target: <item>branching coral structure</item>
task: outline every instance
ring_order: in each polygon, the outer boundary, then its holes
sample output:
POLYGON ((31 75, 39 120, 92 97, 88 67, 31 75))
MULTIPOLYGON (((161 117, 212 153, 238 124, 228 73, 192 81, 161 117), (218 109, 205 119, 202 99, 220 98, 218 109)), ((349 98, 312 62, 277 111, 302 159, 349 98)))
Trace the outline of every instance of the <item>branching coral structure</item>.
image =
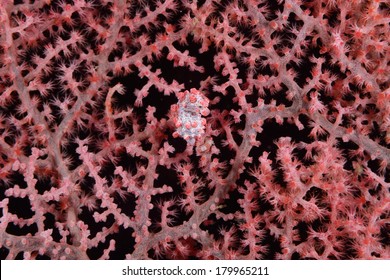
POLYGON ((24 0, 12 1, 0 0, 0 255, 2 259, 358 259, 390 259, 390 59, 390 7, 388 1, 372 0, 199 0, 24 0))

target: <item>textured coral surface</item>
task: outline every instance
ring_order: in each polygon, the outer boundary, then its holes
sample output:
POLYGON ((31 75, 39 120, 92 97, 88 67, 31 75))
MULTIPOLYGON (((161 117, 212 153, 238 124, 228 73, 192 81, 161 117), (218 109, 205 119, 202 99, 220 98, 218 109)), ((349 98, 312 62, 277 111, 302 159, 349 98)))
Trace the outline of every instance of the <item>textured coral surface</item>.
POLYGON ((0 0, 0 259, 336 259, 390 259, 390 88, 390 7, 388 1, 372 0, 225 0, 221 1, 135 0, 0 0))

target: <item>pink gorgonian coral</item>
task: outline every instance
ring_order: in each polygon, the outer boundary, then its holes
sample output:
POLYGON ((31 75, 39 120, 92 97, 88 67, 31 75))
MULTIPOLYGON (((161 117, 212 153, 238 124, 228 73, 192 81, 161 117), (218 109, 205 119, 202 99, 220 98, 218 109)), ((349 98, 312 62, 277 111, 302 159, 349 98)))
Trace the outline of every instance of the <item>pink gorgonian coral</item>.
POLYGON ((133 0, 0 0, 0 258, 5 259, 335 259, 389 259, 390 180, 389 171, 390 155, 389 2, 379 0, 133 0))

